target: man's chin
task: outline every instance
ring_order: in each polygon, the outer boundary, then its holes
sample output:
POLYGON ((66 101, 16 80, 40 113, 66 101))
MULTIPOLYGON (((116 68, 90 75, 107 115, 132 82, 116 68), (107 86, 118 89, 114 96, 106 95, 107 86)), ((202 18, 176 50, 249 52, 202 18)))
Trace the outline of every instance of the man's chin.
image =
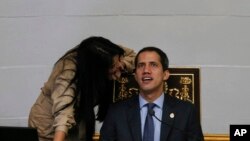
POLYGON ((149 93, 153 91, 153 88, 152 88, 148 86, 141 86, 140 89, 145 92, 148 93, 149 93))

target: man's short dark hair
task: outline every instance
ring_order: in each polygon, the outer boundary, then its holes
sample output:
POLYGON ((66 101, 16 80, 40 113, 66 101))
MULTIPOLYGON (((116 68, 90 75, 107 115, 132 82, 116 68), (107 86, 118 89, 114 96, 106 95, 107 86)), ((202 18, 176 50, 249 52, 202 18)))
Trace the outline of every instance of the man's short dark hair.
POLYGON ((150 46, 149 47, 145 47, 140 50, 137 54, 135 58, 135 68, 136 68, 138 61, 138 56, 143 52, 149 51, 152 52, 156 52, 160 57, 160 61, 163 67, 163 69, 164 71, 168 69, 169 67, 169 61, 167 56, 166 53, 165 53, 160 49, 156 47, 150 46))

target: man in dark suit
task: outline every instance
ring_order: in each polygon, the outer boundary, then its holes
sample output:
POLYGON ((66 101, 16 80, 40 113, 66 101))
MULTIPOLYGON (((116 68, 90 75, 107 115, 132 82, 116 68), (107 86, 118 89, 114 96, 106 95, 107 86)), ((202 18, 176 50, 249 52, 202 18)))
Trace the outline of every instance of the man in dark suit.
POLYGON ((135 80, 137 81, 140 88, 140 94, 125 101, 116 103, 111 106, 101 129, 100 141, 105 141, 178 141, 203 141, 204 139, 200 123, 194 107, 192 103, 179 100, 164 93, 164 83, 169 77, 168 67, 169 63, 167 55, 161 50, 155 47, 146 47, 139 51, 135 59, 135 80))

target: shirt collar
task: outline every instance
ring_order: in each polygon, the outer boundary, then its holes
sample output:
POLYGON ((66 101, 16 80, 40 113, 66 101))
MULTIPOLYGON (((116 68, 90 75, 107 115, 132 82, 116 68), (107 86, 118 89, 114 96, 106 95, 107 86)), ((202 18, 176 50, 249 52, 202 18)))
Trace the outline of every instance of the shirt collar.
MULTIPOLYGON (((161 96, 154 101, 152 102, 157 105, 157 108, 158 106, 161 110, 163 108, 164 94, 163 92, 161 95, 161 96)), ((146 104, 148 103, 139 93, 139 97, 140 109, 146 104)))

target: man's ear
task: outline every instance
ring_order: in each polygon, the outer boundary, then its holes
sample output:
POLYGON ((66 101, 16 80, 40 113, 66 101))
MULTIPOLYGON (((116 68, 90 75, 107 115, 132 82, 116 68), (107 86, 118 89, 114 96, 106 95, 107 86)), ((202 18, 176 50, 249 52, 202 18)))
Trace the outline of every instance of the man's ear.
POLYGON ((134 70, 134 78, 138 83, 135 71, 135 68, 134 70))
POLYGON ((165 81, 168 80, 169 76, 170 76, 170 74, 169 70, 165 70, 164 73, 163 81, 164 79, 165 81))

